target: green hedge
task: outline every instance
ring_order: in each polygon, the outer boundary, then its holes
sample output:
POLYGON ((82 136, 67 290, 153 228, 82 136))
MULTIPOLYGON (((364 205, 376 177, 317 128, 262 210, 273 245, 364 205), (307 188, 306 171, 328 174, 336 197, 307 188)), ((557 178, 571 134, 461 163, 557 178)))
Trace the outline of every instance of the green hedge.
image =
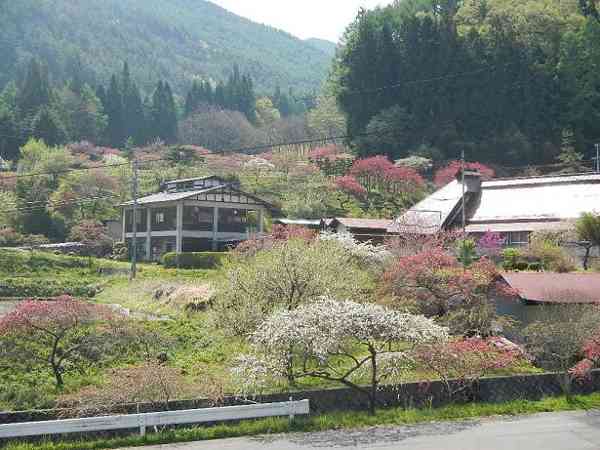
POLYGON ((43 278, 16 278, 7 278, 0 280, 0 297, 16 298, 29 297, 54 297, 66 294, 78 297, 94 297, 100 290, 97 285, 93 285, 84 280, 62 280, 43 278))
POLYGON ((223 264, 227 257, 227 253, 205 252, 199 253, 167 253, 162 258, 162 263, 164 267, 169 268, 196 269, 213 269, 217 268, 223 264))

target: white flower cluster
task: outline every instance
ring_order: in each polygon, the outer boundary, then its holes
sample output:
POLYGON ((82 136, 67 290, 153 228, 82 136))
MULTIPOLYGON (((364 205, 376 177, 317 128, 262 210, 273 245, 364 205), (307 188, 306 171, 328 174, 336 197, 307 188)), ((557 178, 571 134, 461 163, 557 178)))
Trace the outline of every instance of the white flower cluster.
POLYGON ((360 243, 349 233, 337 233, 325 232, 320 235, 320 239, 324 241, 333 241, 337 242, 354 257, 358 259, 365 264, 369 266, 375 265, 382 266, 392 257, 392 253, 385 248, 387 247, 380 245, 375 245, 370 242, 360 243))
POLYGON ((358 344, 370 345, 381 350, 391 343, 405 343, 418 344, 446 340, 448 336, 446 329, 437 325, 430 319, 420 316, 405 314, 390 310, 378 305, 368 303, 362 304, 349 301, 342 301, 326 298, 319 301, 305 305, 291 311, 281 311, 276 313, 262 324, 252 337, 253 345, 275 358, 285 361, 290 349, 320 361, 325 361, 334 355, 352 353, 358 344))

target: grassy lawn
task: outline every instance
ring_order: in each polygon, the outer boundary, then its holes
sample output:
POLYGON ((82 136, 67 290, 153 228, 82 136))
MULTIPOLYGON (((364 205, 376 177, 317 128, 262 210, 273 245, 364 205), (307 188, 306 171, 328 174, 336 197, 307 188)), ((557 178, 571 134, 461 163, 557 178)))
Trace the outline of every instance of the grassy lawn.
POLYGON ((144 437, 132 436, 109 439, 48 442, 34 444, 24 443, 9 443, 4 450, 87 450, 104 449, 196 441, 234 437, 293 432, 310 432, 337 429, 348 429, 375 426, 408 425, 428 422, 464 420, 503 415, 513 416, 537 413, 595 409, 600 408, 600 393, 588 396, 576 396, 568 401, 565 397, 554 397, 536 401, 521 400, 504 403, 478 403, 463 405, 452 405, 439 408, 421 409, 406 409, 398 408, 379 410, 375 416, 360 412, 339 412, 297 419, 291 424, 287 418, 271 418, 205 427, 191 427, 151 434, 144 437))

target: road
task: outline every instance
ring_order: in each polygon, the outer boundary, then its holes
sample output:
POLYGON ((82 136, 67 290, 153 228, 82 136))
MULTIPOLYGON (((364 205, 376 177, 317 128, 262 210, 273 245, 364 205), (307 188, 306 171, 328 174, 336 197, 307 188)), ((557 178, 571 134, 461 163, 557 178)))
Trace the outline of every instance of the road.
POLYGON ((395 450, 585 450, 600 450, 600 411, 555 413, 513 418, 502 418, 450 423, 439 423, 413 426, 391 427, 379 427, 360 430, 321 432, 239 438, 183 444, 179 444, 145 447, 141 450, 311 450, 334 449, 346 450, 354 449, 395 450))

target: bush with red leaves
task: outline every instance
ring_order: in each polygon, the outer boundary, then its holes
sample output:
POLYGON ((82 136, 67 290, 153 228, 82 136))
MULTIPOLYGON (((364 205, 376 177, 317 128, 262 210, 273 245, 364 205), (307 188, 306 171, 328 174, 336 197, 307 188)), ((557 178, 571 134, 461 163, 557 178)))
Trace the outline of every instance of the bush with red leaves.
POLYGON ((515 295, 498 282, 500 278, 496 267, 492 262, 485 258, 475 262, 466 270, 457 259, 442 247, 432 247, 415 255, 399 258, 383 276, 383 294, 391 297, 393 302, 399 306, 412 309, 429 317, 435 317, 446 323, 453 333, 469 336, 489 336, 493 334, 494 325, 498 318, 495 307, 491 301, 492 294, 500 291, 504 295, 515 295))
POLYGON ((463 394, 465 400, 472 400, 474 384, 484 376, 499 370, 509 368, 524 359, 524 352, 517 346, 501 338, 493 338, 485 339, 477 338, 463 339, 442 344, 423 346, 416 350, 416 360, 426 373, 432 374, 443 383, 449 398, 455 398, 457 394, 463 394))
POLYGON ((365 188, 368 193, 375 191, 386 193, 413 192, 423 187, 425 184, 424 180, 418 172, 412 168, 400 166, 395 166, 386 156, 377 156, 369 158, 356 160, 348 173, 357 180, 365 188))

